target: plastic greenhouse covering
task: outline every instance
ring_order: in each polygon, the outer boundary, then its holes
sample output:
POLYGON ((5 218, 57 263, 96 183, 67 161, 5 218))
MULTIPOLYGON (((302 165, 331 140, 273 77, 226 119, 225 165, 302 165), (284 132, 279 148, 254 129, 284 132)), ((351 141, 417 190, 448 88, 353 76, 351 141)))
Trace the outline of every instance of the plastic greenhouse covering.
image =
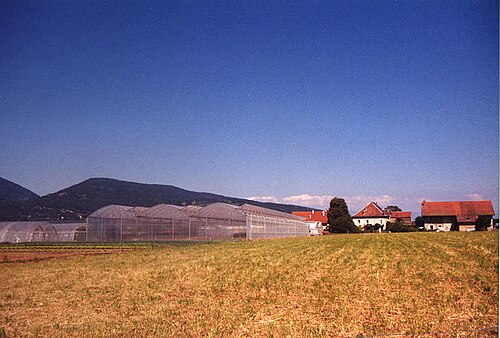
POLYGON ((27 242, 56 242, 58 239, 57 232, 54 225, 47 222, 0 222, 0 242, 16 243, 27 242))
POLYGON ((58 224, 54 224, 57 232, 57 236, 59 242, 86 242, 86 223, 60 223, 58 224))
POLYGON ((87 219, 87 223, 59 223, 53 224, 46 222, 6 222, 0 223, 0 242, 18 243, 24 242, 97 242, 147 241, 208 240, 229 240, 305 236, 309 235, 309 227, 302 217, 248 204, 238 206, 222 203, 215 203, 204 207, 194 206, 178 206, 166 204, 160 204, 149 208, 112 205, 101 208, 90 215, 87 219))
POLYGON ((112 205, 101 208, 90 215, 87 220, 87 242, 115 241, 213 240, 253 239, 298 236, 307 236, 309 232, 308 226, 301 217, 269 209, 246 204, 242 206, 236 206, 223 203, 216 203, 203 207, 189 206, 185 207, 165 204, 160 204, 149 208, 112 205))

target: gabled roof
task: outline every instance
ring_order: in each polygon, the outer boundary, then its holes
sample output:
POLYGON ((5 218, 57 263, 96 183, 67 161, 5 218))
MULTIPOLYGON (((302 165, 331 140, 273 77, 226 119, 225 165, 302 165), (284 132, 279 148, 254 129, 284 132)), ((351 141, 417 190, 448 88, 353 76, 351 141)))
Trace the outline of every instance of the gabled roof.
POLYGON ((464 222, 475 222, 480 215, 489 216, 493 216, 495 213, 491 201, 487 200, 483 201, 467 201, 445 202, 431 202, 423 201, 421 211, 422 216, 456 216, 459 223, 464 222))
POLYGON ((387 218, 388 216, 384 214, 383 209, 375 202, 370 202, 369 204, 355 214, 352 218, 358 218, 379 217, 383 217, 387 218))
POLYGON ((308 221, 317 221, 325 224, 329 222, 328 221, 327 211, 317 211, 313 210, 311 211, 298 211, 292 212, 293 215, 300 216, 304 218, 308 221))

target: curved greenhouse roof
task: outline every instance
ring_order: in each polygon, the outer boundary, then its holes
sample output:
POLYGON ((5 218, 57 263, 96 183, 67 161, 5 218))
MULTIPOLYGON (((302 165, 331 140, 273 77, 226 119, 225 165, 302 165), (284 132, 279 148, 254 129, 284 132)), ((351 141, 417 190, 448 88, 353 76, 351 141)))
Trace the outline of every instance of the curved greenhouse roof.
POLYGON ((0 242, 16 243, 27 242, 39 242, 46 240, 45 230, 49 234, 48 239, 52 239, 57 236, 55 229, 52 225, 47 222, 0 222, 0 242))
POLYGON ((187 218, 188 216, 183 207, 167 204, 159 204, 150 208, 144 212, 140 215, 141 217, 154 218, 161 218, 176 219, 187 218))
POLYGON ((58 241, 58 234, 54 225, 47 222, 42 222, 41 225, 40 225, 43 231, 44 235, 44 241, 47 241, 54 242, 58 241))
POLYGON ((240 211, 238 206, 236 206, 224 203, 215 203, 204 207, 199 210, 192 215, 195 217, 203 217, 221 219, 226 219, 239 220, 246 221, 246 215, 241 211, 240 211))
POLYGON ((304 219, 303 217, 275 210, 261 207, 249 204, 245 204, 240 207, 241 211, 247 215, 254 215, 271 217, 275 217, 284 218, 302 221, 304 219))
POLYGON ((58 237, 58 241, 85 241, 86 231, 86 223, 59 223, 54 225, 56 229, 58 237))
POLYGON ((134 207, 133 207, 128 211, 132 212, 135 216, 140 216, 149 209, 148 207, 136 206, 134 207))
POLYGON ((184 207, 184 211, 190 216, 194 215, 195 213, 201 209, 202 209, 202 207, 195 205, 188 205, 184 207))
POLYGON ((88 216, 88 218, 113 218, 130 219, 134 219, 136 218, 133 212, 133 208, 129 206, 114 205, 110 205, 99 209, 88 216))

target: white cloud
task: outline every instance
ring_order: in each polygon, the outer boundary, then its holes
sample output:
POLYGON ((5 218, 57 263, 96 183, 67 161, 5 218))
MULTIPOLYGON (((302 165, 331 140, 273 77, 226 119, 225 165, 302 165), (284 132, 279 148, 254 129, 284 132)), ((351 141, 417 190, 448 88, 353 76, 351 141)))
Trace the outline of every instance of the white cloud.
POLYGON ((247 199, 252 200, 263 202, 279 203, 279 200, 274 196, 250 196, 252 197, 247 197, 247 199))
MULTIPOLYGON (((415 203, 413 199, 403 198, 399 198, 388 195, 356 195, 352 196, 336 196, 345 199, 351 213, 352 214, 356 213, 372 201, 376 202, 383 208, 389 205, 397 205, 402 209, 406 211, 412 210, 417 211, 423 199, 418 199, 415 203)), ((271 195, 267 196, 256 196, 248 197, 248 199, 266 202, 282 203, 291 204, 321 209, 328 209, 331 199, 335 197, 334 195, 312 195, 307 193, 298 195, 288 196, 281 199, 271 195)))
POLYGON ((284 203, 302 205, 312 207, 324 209, 328 208, 330 201, 334 196, 328 195, 317 195, 303 194, 301 195, 289 196, 282 199, 283 204, 284 203))
MULTIPOLYGON (((351 212, 356 212, 368 204, 372 201, 375 201, 383 207, 393 204, 397 204, 398 200, 388 195, 373 196, 371 195, 357 195, 355 196, 337 196, 337 197, 345 199, 346 202, 351 212)), ((282 199, 283 203, 295 204, 300 205, 314 207, 322 209, 327 209, 331 200, 335 196, 331 195, 317 195, 303 194, 299 195, 289 196, 282 199)))
POLYGON ((469 194, 466 196, 467 200, 484 200, 484 199, 482 195, 477 193, 473 193, 475 194, 469 194))
POLYGON ((374 195, 357 195, 355 196, 348 196, 344 197, 349 207, 350 211, 355 213, 371 202, 373 201, 380 205, 383 208, 389 205, 393 205, 398 203, 397 199, 388 195, 372 196, 374 195))

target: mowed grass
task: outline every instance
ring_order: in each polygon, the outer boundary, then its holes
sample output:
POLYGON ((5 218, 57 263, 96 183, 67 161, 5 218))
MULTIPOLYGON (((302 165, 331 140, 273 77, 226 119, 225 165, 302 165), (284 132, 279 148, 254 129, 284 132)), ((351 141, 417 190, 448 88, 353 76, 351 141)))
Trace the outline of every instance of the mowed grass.
POLYGON ((0 332, 4 331, 8 337, 27 336, 53 337, 62 336, 137 336, 183 337, 202 336, 271 337, 374 336, 388 334, 422 334, 434 332, 449 332, 443 336, 497 336, 498 317, 498 232, 478 233, 428 233, 337 235, 244 242, 227 242, 165 245, 117 254, 93 256, 77 256, 38 262, 0 264, 0 332))

